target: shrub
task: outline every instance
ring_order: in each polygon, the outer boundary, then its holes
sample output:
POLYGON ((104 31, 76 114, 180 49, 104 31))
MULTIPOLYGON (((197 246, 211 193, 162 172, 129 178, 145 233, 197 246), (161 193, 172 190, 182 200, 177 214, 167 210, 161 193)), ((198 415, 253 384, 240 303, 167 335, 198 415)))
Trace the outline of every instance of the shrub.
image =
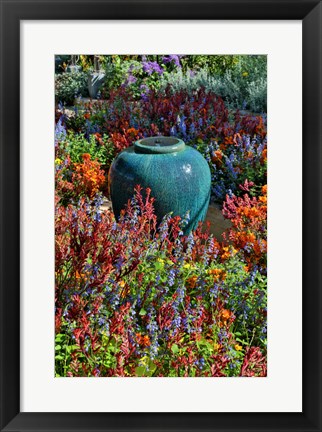
POLYGON ((87 74, 83 72, 72 73, 67 72, 55 75, 55 97, 56 103, 62 103, 68 105, 72 105, 76 97, 80 95, 86 97, 84 96, 88 96, 87 83, 87 74))
POLYGON ((161 77, 160 84, 160 90, 164 90, 169 85, 173 92, 186 91, 191 94, 202 86, 208 92, 215 93, 223 98, 228 108, 233 109, 241 109, 259 113, 266 112, 267 108, 267 87, 266 56, 236 56, 230 67, 226 69, 223 73, 212 72, 206 68, 194 70, 187 69, 187 71, 179 70, 171 74, 161 77))
POLYGON ((97 193, 101 189, 105 182, 105 178, 104 171, 100 169, 100 162, 91 160, 90 154, 86 153, 82 155, 83 161, 78 163, 74 163, 74 171, 72 177, 72 181, 74 185, 76 195, 79 196, 85 195, 93 198, 97 193))
MULTIPOLYGON (((240 195, 241 191, 239 185, 246 181, 250 181, 256 185, 252 190, 252 194, 259 194, 262 186, 266 184, 267 180, 267 146, 266 137, 262 138, 260 133, 251 136, 245 130, 231 136, 227 136, 219 145, 219 141, 215 141, 202 150, 202 145, 200 145, 201 149, 205 156, 210 166, 212 177, 212 196, 215 201, 222 202, 226 197, 226 193, 240 195)), ((262 127, 259 123, 259 129, 262 127)))
POLYGON ((70 131, 61 145, 61 149, 69 155, 72 162, 78 163, 83 161, 83 154, 89 154, 92 160, 97 160, 103 167, 108 167, 115 156, 115 149, 108 136, 97 133, 91 134, 88 139, 87 139, 83 133, 79 134, 70 131))
POLYGON ((62 205, 67 205, 73 202, 77 202, 82 195, 92 199, 99 190, 104 190, 106 186, 105 172, 102 170, 99 162, 95 160, 91 160, 91 155, 86 153, 82 155, 82 162, 72 163, 68 154, 65 159, 56 158, 55 163, 55 190, 57 195, 60 199, 62 205))
POLYGON ((230 69, 233 68, 238 61, 239 56, 233 55, 187 55, 185 56, 181 56, 181 63, 184 71, 191 70, 196 71, 201 70, 205 71, 211 75, 224 75, 225 72, 230 69))
POLYGON ((224 216, 230 219, 233 225, 232 227, 224 236, 237 250, 241 250, 248 268, 257 267, 262 273, 266 273, 267 247, 267 185, 263 185, 260 197, 252 197, 249 195, 254 184, 246 180, 244 184, 239 186, 244 193, 242 197, 230 196, 226 195, 226 200, 223 205, 223 212, 224 216))

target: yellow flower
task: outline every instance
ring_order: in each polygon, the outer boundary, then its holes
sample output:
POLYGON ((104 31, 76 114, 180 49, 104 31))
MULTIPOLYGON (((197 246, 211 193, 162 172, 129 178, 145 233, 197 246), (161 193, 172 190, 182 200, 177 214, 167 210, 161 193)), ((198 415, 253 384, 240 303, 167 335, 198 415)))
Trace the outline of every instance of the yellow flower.
POLYGON ((163 264, 164 264, 164 259, 161 258, 157 258, 157 261, 163 264))
POLYGON ((121 292, 120 294, 122 298, 124 298, 129 294, 130 290, 129 286, 127 286, 126 282, 122 280, 118 282, 119 286, 120 286, 122 291, 121 292))
POLYGON ((243 349, 241 345, 237 344, 234 346, 234 347, 236 351, 241 351, 243 349))
POLYGON ((62 163, 62 160, 58 158, 55 159, 55 164, 58 165, 62 163))
POLYGON ((194 267, 195 266, 193 266, 189 263, 187 263, 183 265, 183 268, 188 269, 190 269, 194 267))
POLYGON ((248 72, 246 72, 246 71, 242 73, 242 76, 247 77, 249 75, 248 72))

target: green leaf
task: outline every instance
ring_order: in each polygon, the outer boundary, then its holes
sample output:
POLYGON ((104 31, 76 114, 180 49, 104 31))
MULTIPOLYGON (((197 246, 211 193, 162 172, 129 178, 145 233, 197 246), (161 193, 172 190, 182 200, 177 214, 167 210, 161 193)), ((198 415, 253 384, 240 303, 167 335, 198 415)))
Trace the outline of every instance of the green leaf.
POLYGON ((61 350, 61 345, 56 345, 55 348, 56 352, 57 351, 61 350))
POLYGON ((177 354, 179 351, 179 347, 175 344, 173 344, 171 348, 171 351, 175 354, 177 354))
POLYGON ((244 341, 239 338, 236 338, 236 342, 237 341, 245 345, 248 345, 248 343, 244 341))
POLYGON ((143 316, 147 314, 147 311, 143 308, 142 308, 139 313, 140 316, 143 316))
POLYGON ((54 359, 58 360, 62 360, 65 358, 61 355, 58 355, 54 357, 56 358, 54 359))
POLYGON ((78 349, 79 347, 76 345, 73 345, 69 346, 64 347, 66 348, 66 352, 70 354, 72 352, 78 349))
POLYGON ((160 270, 163 269, 164 265, 162 262, 155 262, 155 268, 156 270, 160 270))
POLYGON ((140 367, 136 367, 135 370, 137 376, 141 377, 145 375, 146 369, 144 366, 138 366, 140 367))

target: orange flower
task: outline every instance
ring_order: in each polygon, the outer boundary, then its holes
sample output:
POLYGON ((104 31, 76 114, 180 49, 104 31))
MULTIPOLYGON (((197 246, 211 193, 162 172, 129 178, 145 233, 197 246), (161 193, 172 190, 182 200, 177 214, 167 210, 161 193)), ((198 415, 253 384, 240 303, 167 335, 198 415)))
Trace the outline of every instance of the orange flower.
POLYGON ((138 344, 144 347, 145 345, 146 347, 151 345, 151 342, 149 336, 147 335, 142 336, 141 333, 137 333, 136 336, 138 344))
POLYGON ((221 256, 222 260, 225 260, 229 258, 230 256, 229 247, 223 247, 222 250, 223 252, 221 256))
POLYGON ((211 159, 213 163, 219 164, 223 162, 222 161, 223 154, 221 150, 216 150, 212 155, 211 159))
POLYGON ((226 309, 222 309, 221 312, 221 317, 226 320, 227 320, 231 317, 232 313, 232 312, 226 309))
POLYGON ((261 156, 261 163, 263 163, 267 161, 267 149, 264 149, 261 156))
POLYGON ((234 318, 233 312, 227 309, 222 309, 219 313, 219 327, 226 326, 232 322, 234 318))
POLYGON ((86 275, 83 273, 79 273, 76 269, 75 275, 76 279, 80 279, 84 277, 86 275))
POLYGON ((195 288, 197 281, 197 276, 192 276, 190 277, 186 280, 187 286, 191 289, 195 288))
POLYGON ((129 286, 127 285, 125 281, 122 280, 118 282, 119 287, 120 286, 122 290, 120 294, 121 297, 124 298, 129 294, 130 290, 129 286))
POLYGON ((82 155, 83 161, 82 163, 74 163, 75 172, 73 174, 73 183, 75 184, 75 188, 78 194, 84 193, 92 197, 98 192, 105 182, 105 178, 104 171, 100 169, 100 164, 97 160, 92 161, 90 154, 86 153, 82 155))
POLYGON ((232 136, 227 136, 226 138, 225 136, 224 143, 224 144, 228 145, 230 144, 234 144, 234 137, 232 136))
POLYGON ((222 269, 210 269, 209 271, 208 269, 208 274, 213 275, 214 277, 214 281, 216 282, 220 280, 225 280, 226 276, 226 272, 222 269))
POLYGON ((127 134, 131 134, 132 135, 137 136, 139 132, 138 130, 132 127, 132 128, 127 129, 127 134))

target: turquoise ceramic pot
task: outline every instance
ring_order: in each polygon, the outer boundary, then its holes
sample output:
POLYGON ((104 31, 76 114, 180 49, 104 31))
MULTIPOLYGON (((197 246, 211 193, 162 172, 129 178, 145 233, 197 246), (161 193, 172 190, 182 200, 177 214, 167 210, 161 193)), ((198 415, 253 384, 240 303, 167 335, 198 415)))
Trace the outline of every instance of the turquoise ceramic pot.
POLYGON ((134 187, 139 184, 145 189, 149 187, 152 191, 151 195, 155 198, 155 210, 159 224, 165 215, 171 212, 175 215, 184 217, 187 211, 190 211, 190 220, 184 231, 185 235, 196 228, 199 221, 203 221, 206 215, 210 199, 211 177, 210 170, 207 162, 201 154, 193 148, 188 146, 181 140, 174 137, 166 137, 158 136, 140 140, 134 143, 134 146, 130 147, 119 154, 113 162, 110 171, 110 191, 113 209, 116 218, 119 218, 121 210, 124 209, 129 199, 133 198, 134 187))

